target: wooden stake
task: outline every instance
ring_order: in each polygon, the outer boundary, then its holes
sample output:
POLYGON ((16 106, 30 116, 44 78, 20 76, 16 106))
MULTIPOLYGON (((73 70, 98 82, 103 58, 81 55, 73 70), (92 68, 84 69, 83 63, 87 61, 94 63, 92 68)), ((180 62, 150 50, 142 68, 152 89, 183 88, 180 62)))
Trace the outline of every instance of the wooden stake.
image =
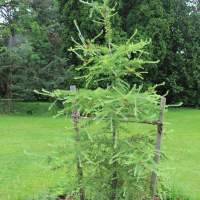
MULTIPOLYGON (((158 122, 159 122, 157 125, 157 136, 155 148, 155 153, 154 160, 156 164, 158 164, 160 160, 161 141, 162 140, 163 128, 163 120, 165 107, 166 103, 166 99, 165 97, 161 97, 160 110, 159 118, 158 122)), ((152 174, 151 179, 151 183, 150 187, 153 200, 154 199, 155 199, 157 183, 157 175, 155 171, 153 171, 152 174)))
MULTIPOLYGON (((85 200, 85 193, 84 189, 82 185, 83 179, 83 170, 81 165, 81 161, 80 152, 78 149, 76 156, 77 162, 77 173, 79 189, 80 200, 85 200)), ((80 115, 78 111, 77 110, 76 106, 76 102, 74 102, 74 106, 72 114, 72 116, 74 128, 76 135, 76 141, 77 147, 79 150, 80 146, 80 134, 79 123, 80 115)), ((76 87, 77 86, 74 85, 70 86, 70 91, 76 92, 76 87)))

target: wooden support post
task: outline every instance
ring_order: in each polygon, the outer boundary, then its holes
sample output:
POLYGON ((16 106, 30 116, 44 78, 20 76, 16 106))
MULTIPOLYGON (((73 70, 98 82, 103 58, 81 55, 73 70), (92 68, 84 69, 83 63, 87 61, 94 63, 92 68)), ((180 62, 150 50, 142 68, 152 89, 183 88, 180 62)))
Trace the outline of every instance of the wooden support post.
MULTIPOLYGON (((162 140, 163 128, 163 123, 164 111, 166 103, 166 99, 165 97, 161 97, 160 110, 159 118, 157 126, 157 135, 155 149, 155 153, 154 160, 156 164, 158 164, 160 160, 161 141, 162 140)), ((157 175, 156 171, 153 171, 151 177, 150 189, 151 189, 152 198, 155 199, 157 183, 157 175)))
MULTIPOLYGON (((79 190, 80 200, 85 200, 85 192, 82 184, 83 180, 83 170, 81 164, 80 149, 79 151, 80 145, 80 134, 79 123, 80 115, 78 111, 77 112, 76 103, 75 101, 74 104, 72 114, 73 123, 76 136, 77 151, 76 155, 77 163, 77 172, 78 182, 79 190)), ((76 92, 76 87, 77 86, 74 85, 70 86, 70 91, 76 92)))

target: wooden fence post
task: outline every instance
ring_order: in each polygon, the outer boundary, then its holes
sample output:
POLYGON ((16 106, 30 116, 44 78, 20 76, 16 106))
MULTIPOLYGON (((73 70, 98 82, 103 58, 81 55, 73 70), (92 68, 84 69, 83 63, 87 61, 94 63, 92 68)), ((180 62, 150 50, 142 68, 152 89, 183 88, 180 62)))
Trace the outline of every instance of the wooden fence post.
MULTIPOLYGON (((163 128, 163 124, 164 112, 166 103, 166 99, 165 97, 161 97, 160 108, 160 112, 158 121, 157 126, 157 135, 155 149, 155 153, 154 160, 156 164, 158 164, 160 160, 161 141, 162 140, 163 128)), ((157 173, 154 171, 153 171, 151 176, 151 180, 150 187, 153 200, 154 199, 156 194, 157 180, 157 173)))
MULTIPOLYGON (((80 200, 85 200, 85 192, 82 184, 83 180, 83 170, 81 164, 80 150, 78 150, 77 151, 76 155, 77 163, 77 173, 79 189, 80 200)), ((79 125, 80 113, 77 111, 76 102, 74 102, 72 114, 73 123, 76 136, 76 140, 77 148, 79 149, 80 147, 80 132, 79 125)), ((76 87, 75 85, 71 85, 70 87, 70 91, 76 92, 76 87)))

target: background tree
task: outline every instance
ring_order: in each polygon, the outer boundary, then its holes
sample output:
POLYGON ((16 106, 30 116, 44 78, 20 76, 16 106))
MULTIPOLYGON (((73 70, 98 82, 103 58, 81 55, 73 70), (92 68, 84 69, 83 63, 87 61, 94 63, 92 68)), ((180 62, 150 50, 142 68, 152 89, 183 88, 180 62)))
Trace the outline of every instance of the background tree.
POLYGON ((8 1, 2 1, 1 10, 2 15, 1 16, 2 22, 0 27, 1 29, 1 58, 0 62, 1 70, 1 76, 5 78, 2 79, 1 88, 2 88, 1 93, 2 97, 10 99, 12 98, 18 98, 26 100, 36 100, 37 98, 33 91, 36 88, 64 88, 71 79, 67 70, 66 60, 67 60, 62 49, 62 42, 60 34, 62 28, 58 22, 58 12, 56 2, 48 1, 31 1, 33 2, 25 1, 12 1, 5 3, 8 1))
POLYGON ((157 0, 151 1, 145 0, 143 1, 135 1, 131 4, 127 1, 123 1, 121 8, 122 16, 124 24, 124 31, 129 33, 136 27, 142 37, 148 37, 152 39, 152 44, 150 50, 152 58, 156 57, 160 60, 159 64, 153 66, 149 68, 147 76, 145 77, 147 81, 157 83, 166 82, 165 86, 160 89, 160 93, 164 93, 169 90, 168 99, 169 102, 174 102, 183 101, 184 105, 197 106, 199 105, 199 76, 200 72, 199 67, 199 38, 199 22, 200 17, 198 8, 199 4, 199 1, 193 1, 181 0, 169 1, 157 0))
MULTIPOLYGON (((91 9, 83 6, 76 0, 31 0, 13 1, 0 0, 0 53, 2 58, 0 61, 0 69, 1 80, 0 91, 1 97, 7 98, 16 97, 29 100, 37 100, 39 96, 35 96, 31 90, 43 88, 49 89, 56 88, 66 88, 72 82, 73 77, 81 74, 76 69, 80 62, 72 53, 66 50, 72 45, 71 36, 77 39, 75 27, 73 21, 75 18, 86 37, 91 37, 100 32, 100 25, 97 23, 93 25, 87 17, 91 9), (13 47, 18 47, 28 48, 29 56, 25 58, 24 55, 19 54, 15 56, 14 67, 8 54, 13 47), (12 81, 10 81, 10 75, 12 71, 12 81)), ((157 58, 161 61, 153 65, 146 65, 147 73, 144 77, 147 87, 152 83, 158 83, 165 82, 165 86, 158 89, 161 95, 169 91, 167 98, 168 102, 172 103, 182 101, 185 106, 199 106, 199 76, 200 72, 199 67, 199 45, 200 47, 199 26, 200 17, 199 10, 199 1, 183 0, 145 0, 141 1, 135 0, 111 0, 110 5, 115 7, 120 11, 114 17, 112 21, 113 31, 113 40, 117 43, 124 41, 131 36, 132 31, 138 29, 138 38, 151 38, 152 42, 149 48, 149 54, 145 56, 152 59, 157 58)), ((133 77, 132 77, 126 77, 130 85, 141 82, 133 77)), ((102 36, 96 40, 98 44, 103 44, 106 42, 102 36)), ((12 51, 12 56, 17 53, 21 53, 21 51, 12 51)), ((82 81, 74 81, 78 85, 82 85, 82 81)))
MULTIPOLYGON (((170 91, 167 98, 169 102, 176 102, 183 101, 185 105, 198 106, 199 83, 198 78, 200 73, 199 68, 199 27, 199 1, 193 2, 186 0, 182 1, 178 0, 173 1, 155 0, 151 1, 145 0, 141 1, 117 0, 110 3, 117 2, 120 10, 119 14, 116 18, 118 23, 114 19, 114 33, 116 28, 120 34, 125 36, 121 38, 124 39, 131 34, 134 29, 138 29, 138 36, 145 38, 147 37, 152 39, 152 45, 149 47, 150 53, 149 57, 153 58, 151 59, 157 58, 160 60, 159 64, 152 65, 147 67, 148 74, 144 77, 147 82, 147 85, 152 82, 157 83, 166 82, 165 86, 159 89, 161 94, 166 93, 166 91, 170 91)), ((85 35, 90 35, 90 36, 98 30, 97 25, 92 25, 88 26, 89 22, 85 17, 89 11, 89 9, 83 7, 76 1, 70 0, 72 1, 62 1, 59 7, 63 8, 62 13, 66 17, 63 22, 69 29, 66 34, 70 33, 74 36, 74 26, 72 22, 76 16, 80 16, 78 20, 81 29, 83 28, 85 35)), ((69 57, 69 61, 76 65, 77 65, 75 57, 69 57)), ((131 84, 137 83, 137 80, 132 77, 128 79, 131 84)), ((70 46, 71 42, 67 42, 71 39, 66 37, 67 39, 66 44, 70 46)), ((100 40, 100 44, 105 41, 100 40)))

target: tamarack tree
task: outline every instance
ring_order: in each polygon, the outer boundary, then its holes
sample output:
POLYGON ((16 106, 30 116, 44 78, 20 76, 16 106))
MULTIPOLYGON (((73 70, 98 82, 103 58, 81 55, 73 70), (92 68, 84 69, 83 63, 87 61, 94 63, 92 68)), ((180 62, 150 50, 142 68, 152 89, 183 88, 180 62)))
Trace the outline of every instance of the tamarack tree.
POLYGON ((43 94, 50 96, 62 101, 65 106, 64 112, 71 110, 71 107, 75 107, 77 116, 73 115, 75 124, 75 130, 78 134, 77 152, 78 156, 77 174, 78 182, 77 186, 79 189, 78 194, 73 193, 74 198, 82 200, 88 199, 95 200, 116 200, 124 199, 128 200, 137 199, 151 199, 149 184, 151 173, 155 166, 154 159, 154 147, 151 133, 137 130, 133 126, 132 130, 126 128, 129 121, 139 122, 148 121, 153 121, 158 118, 160 97, 156 92, 156 86, 146 90, 140 85, 135 85, 131 87, 126 80, 127 77, 134 76, 142 78, 144 71, 144 64, 156 62, 145 59, 147 53, 144 48, 151 42, 149 40, 134 42, 134 33, 132 37, 124 43, 120 44, 113 43, 112 24, 112 18, 115 14, 115 6, 111 7, 109 0, 102 0, 102 2, 88 2, 80 0, 84 5, 89 6, 91 10, 90 17, 93 18, 94 23, 98 23, 103 29, 98 35, 91 39, 85 39, 81 32, 78 25, 75 20, 75 25, 78 31, 79 41, 72 38, 75 46, 68 50, 75 53, 81 61, 81 65, 76 69, 80 71, 80 76, 75 78, 84 80, 85 86, 77 91, 68 91, 56 90, 52 92, 43 91, 43 94), (105 42, 102 46, 95 41, 100 37, 105 37, 105 42), (77 122, 80 120, 81 125, 77 122))

